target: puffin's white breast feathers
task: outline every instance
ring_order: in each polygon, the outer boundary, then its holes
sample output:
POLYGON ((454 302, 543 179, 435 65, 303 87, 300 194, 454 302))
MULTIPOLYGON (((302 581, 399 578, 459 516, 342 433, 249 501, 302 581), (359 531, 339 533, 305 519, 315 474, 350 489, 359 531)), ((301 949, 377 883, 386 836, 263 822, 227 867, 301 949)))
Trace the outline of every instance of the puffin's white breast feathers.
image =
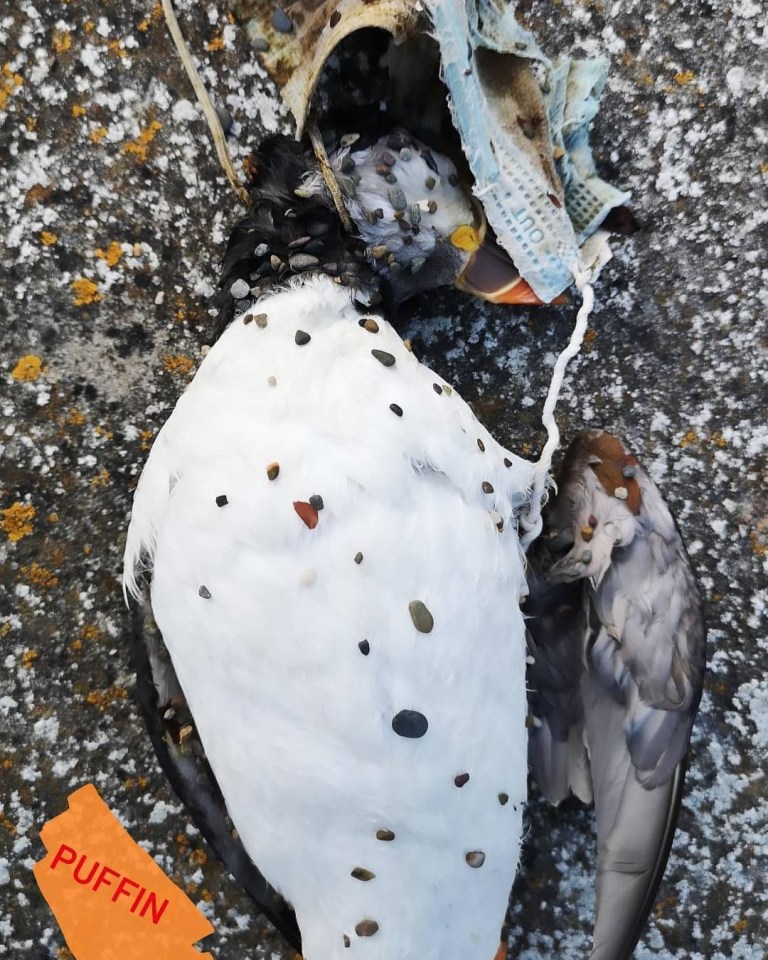
POLYGON ((307 960, 359 955, 371 958, 492 958, 517 864, 526 774, 524 629, 518 601, 525 588, 515 513, 526 501, 532 466, 501 449, 455 393, 410 354, 392 328, 379 317, 361 318, 342 289, 321 279, 264 299, 230 327, 211 351, 158 437, 138 487, 126 552, 126 584, 134 590, 136 570, 152 569, 152 606, 234 824, 253 861, 296 910, 307 960))

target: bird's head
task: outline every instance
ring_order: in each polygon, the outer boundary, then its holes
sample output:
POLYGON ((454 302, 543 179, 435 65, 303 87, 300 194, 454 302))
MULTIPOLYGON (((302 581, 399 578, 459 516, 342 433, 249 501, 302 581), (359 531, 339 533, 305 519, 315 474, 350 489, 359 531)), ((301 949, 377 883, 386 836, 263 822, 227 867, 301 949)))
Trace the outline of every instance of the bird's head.
POLYGON ((508 254, 492 239, 481 207, 461 181, 454 163, 406 132, 398 130, 364 146, 355 135, 345 137, 329 159, 346 208, 359 237, 363 240, 367 259, 385 281, 392 300, 401 301, 421 291, 452 284, 483 299, 499 303, 538 304, 542 302, 518 272, 508 254))
POLYGON ((537 304, 541 302, 515 268, 510 258, 491 238, 480 205, 461 182, 453 162, 403 131, 364 141, 355 135, 343 137, 329 153, 326 172, 308 145, 280 136, 265 138, 253 158, 250 188, 251 210, 233 229, 222 266, 218 335, 237 314, 268 289, 298 275, 323 274, 352 289, 363 303, 400 302, 418 293, 445 285, 454 285, 485 300, 501 303, 537 304))

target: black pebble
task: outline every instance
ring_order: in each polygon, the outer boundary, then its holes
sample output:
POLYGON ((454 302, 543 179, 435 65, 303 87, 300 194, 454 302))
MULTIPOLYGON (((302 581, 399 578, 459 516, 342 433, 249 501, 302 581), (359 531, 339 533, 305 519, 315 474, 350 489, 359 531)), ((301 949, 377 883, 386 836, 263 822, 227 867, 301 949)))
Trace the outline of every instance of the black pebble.
POLYGON ((403 416, 403 411, 401 407, 395 403, 389 404, 389 408, 396 416, 401 417, 403 416))
POLYGON ((435 393, 439 395, 443 393, 442 388, 439 384, 435 383, 433 383, 433 389, 435 393))
POLYGON ((498 800, 501 805, 506 805, 509 800, 508 794, 502 792, 498 794, 498 800))
POLYGON ((371 352, 374 357, 384 366, 389 367, 394 366, 396 361, 395 357, 390 353, 381 350, 373 349, 371 352))
POLYGON ((336 26, 341 20, 341 15, 338 11, 334 11, 331 16, 329 21, 332 28, 336 26))
POLYGON ((215 500, 217 507, 225 507, 228 503, 228 499, 226 495, 218 495, 215 500))
POLYGON ((463 773, 456 776, 454 779, 455 786, 461 788, 469 781, 470 777, 469 773, 463 773))
POLYGON ((198 592, 200 597, 204 599, 211 599, 211 593, 205 585, 201 585, 198 592))
POLYGON ((318 495, 312 495, 309 499, 309 504, 313 507, 318 511, 322 510, 324 507, 324 502, 322 496, 318 495))
POLYGON ((301 330, 297 330, 295 336, 295 343, 298 345, 305 345, 310 342, 311 338, 310 334, 306 332, 301 330))
POLYGON ((364 656, 368 656, 370 649, 370 645, 368 639, 359 642, 358 646, 361 652, 364 656))
POLYGON ((477 440, 477 445, 479 449, 481 452, 485 452, 485 447, 484 442, 479 437, 477 440))
POLYGON ((361 564, 363 560, 363 556, 362 552, 358 552, 354 557, 354 561, 357 565, 361 564))
POLYGON ((482 489, 485 494, 491 494, 494 492, 494 488, 492 484, 487 481, 482 481, 482 489))
POLYGON ((505 467, 509 468, 512 466, 512 462, 509 458, 505 457, 503 460, 505 467))
POLYGON ((427 731, 428 727, 428 722, 426 717, 422 713, 412 710, 402 710, 392 719, 392 727, 395 733, 401 737, 414 739, 423 737, 427 731))

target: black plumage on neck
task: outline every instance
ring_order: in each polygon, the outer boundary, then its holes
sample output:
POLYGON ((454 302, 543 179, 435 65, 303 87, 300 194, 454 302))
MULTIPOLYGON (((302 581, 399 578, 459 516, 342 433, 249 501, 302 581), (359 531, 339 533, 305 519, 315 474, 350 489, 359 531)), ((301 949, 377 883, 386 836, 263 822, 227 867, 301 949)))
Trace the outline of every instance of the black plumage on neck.
POLYGON ((219 337, 235 316, 268 291, 298 275, 327 275, 341 285, 359 291, 361 305, 380 302, 380 279, 365 258, 365 244, 346 231, 326 188, 303 197, 301 188, 308 175, 320 175, 319 165, 308 143, 283 136, 269 136, 260 145, 252 162, 253 173, 248 184, 252 209, 233 228, 222 264, 215 336, 219 337))

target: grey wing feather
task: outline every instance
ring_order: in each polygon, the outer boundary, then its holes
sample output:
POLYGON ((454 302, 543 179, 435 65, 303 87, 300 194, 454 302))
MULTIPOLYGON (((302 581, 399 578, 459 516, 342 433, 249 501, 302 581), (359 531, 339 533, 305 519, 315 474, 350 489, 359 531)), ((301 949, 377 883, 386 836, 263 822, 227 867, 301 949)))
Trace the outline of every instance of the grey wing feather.
POLYGON ((219 786, 207 761, 182 689, 151 612, 149 601, 145 597, 133 607, 134 644, 133 655, 137 677, 136 694, 158 758, 174 789, 203 835, 229 871, 296 951, 301 952, 301 938, 293 909, 268 883, 253 863, 233 829, 219 786))
POLYGON ((534 778, 551 802, 563 800, 564 784, 584 800, 583 768, 574 763, 574 738, 584 747, 596 808, 598 840, 597 913, 592 960, 628 960, 651 908, 668 857, 680 802, 689 740, 702 689, 705 655, 705 630, 700 597, 684 546, 671 514, 649 476, 616 438, 601 431, 584 431, 569 448, 558 479, 559 494, 545 511, 545 535, 532 551, 528 624, 534 661, 529 671, 533 719, 528 752, 534 778))

